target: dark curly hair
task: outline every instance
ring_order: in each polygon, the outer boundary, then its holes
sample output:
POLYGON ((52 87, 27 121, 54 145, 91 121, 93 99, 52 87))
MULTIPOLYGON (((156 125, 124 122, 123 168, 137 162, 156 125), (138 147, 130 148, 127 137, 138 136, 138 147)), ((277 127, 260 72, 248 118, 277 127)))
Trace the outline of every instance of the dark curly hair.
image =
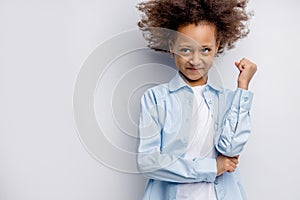
POLYGON ((215 25, 217 30, 216 37, 219 44, 218 54, 222 53, 226 49, 232 49, 238 40, 247 36, 249 32, 247 25, 247 22, 253 14, 246 11, 248 0, 150 0, 138 4, 137 6, 138 10, 142 12, 142 17, 138 24, 139 28, 143 31, 143 35, 148 42, 149 47, 155 50, 169 52, 169 41, 172 37, 171 33, 166 35, 166 31, 160 31, 156 28, 162 28, 161 30, 168 30, 170 29, 176 31, 181 27, 190 24, 198 24, 202 22, 215 25))

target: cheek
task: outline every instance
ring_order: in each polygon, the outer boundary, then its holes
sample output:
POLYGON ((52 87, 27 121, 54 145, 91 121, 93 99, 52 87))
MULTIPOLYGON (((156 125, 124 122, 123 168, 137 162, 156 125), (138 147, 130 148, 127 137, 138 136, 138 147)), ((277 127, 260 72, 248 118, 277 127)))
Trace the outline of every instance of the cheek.
POLYGON ((174 60, 175 58, 175 62, 178 68, 179 67, 180 68, 185 66, 187 62, 188 61, 181 56, 177 55, 176 54, 174 60))
MULTIPOLYGON (((211 68, 214 63, 214 55, 212 54, 210 55, 205 56, 201 56, 201 58, 200 58, 202 62, 202 64, 206 66, 206 68, 211 68)), ((185 58, 181 56, 177 55, 174 55, 174 57, 175 63, 178 68, 184 68, 187 64, 189 61, 185 58)))
POLYGON ((211 66, 212 66, 214 62, 214 57, 215 59, 214 54, 212 54, 208 56, 202 58, 202 61, 206 64, 204 65, 211 66))
POLYGON ((214 62, 212 59, 208 59, 203 62, 206 68, 209 69, 213 66, 214 62))

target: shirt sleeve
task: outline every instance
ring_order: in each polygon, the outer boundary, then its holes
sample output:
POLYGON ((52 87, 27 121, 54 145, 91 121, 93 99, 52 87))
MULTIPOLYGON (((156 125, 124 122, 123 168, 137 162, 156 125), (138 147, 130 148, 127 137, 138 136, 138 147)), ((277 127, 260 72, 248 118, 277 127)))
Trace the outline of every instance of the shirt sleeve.
POLYGON ((222 120, 221 133, 216 146, 218 151, 222 154, 227 156, 232 157, 239 155, 242 151, 246 143, 251 132, 250 110, 252 102, 253 97, 253 93, 249 91, 238 88, 233 94, 229 94, 226 100, 226 104, 229 105, 229 110, 224 114, 224 119, 222 120))
POLYGON ((207 182, 212 182, 215 180, 217 171, 215 159, 211 158, 188 160, 186 159, 178 153, 170 152, 166 153, 161 151, 162 137, 162 128, 163 124, 160 120, 160 116, 163 116, 164 109, 157 106, 155 96, 149 92, 144 94, 141 100, 141 108, 139 126, 139 143, 137 157, 138 168, 142 175, 146 176, 147 178, 164 181, 180 183, 207 182))

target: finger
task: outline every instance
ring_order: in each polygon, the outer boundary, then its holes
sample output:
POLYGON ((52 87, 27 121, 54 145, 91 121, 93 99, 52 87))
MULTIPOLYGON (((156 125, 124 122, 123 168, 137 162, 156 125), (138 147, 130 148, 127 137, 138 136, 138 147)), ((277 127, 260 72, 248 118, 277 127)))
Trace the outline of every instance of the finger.
POLYGON ((236 168, 237 167, 231 166, 233 167, 228 168, 226 172, 234 172, 236 168))
POLYGON ((226 158, 231 159, 236 158, 234 159, 239 159, 239 155, 238 155, 231 157, 225 156, 226 158))
POLYGON ((243 58, 239 61, 241 62, 245 61, 246 62, 249 60, 245 58, 243 58))
POLYGON ((241 60, 234 62, 239 65, 240 63, 248 61, 246 58, 244 58, 240 59, 241 60))
POLYGON ((237 66, 235 67, 239 67, 240 62, 238 61, 237 60, 234 64, 237 66))
POLYGON ((232 162, 231 165, 231 167, 234 171, 237 167, 237 164, 236 164, 232 162))
POLYGON ((236 165, 239 163, 238 159, 236 158, 232 158, 231 161, 232 162, 236 165))
POLYGON ((243 71, 244 67, 244 63, 241 62, 243 61, 238 62, 237 60, 235 63, 236 67, 240 70, 238 71, 243 71))
POLYGON ((228 169, 233 169, 231 168, 235 169, 238 162, 235 158, 235 161, 231 160, 233 159, 228 159, 225 167, 228 171, 228 169))

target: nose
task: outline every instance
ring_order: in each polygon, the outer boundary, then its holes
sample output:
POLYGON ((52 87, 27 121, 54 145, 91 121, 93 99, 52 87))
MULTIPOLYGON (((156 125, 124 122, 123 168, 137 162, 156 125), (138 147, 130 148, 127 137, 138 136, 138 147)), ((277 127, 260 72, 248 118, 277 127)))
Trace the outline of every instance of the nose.
POLYGON ((189 60, 189 62, 190 64, 195 66, 201 64, 202 60, 201 61, 201 56, 198 52, 194 52, 189 60))

